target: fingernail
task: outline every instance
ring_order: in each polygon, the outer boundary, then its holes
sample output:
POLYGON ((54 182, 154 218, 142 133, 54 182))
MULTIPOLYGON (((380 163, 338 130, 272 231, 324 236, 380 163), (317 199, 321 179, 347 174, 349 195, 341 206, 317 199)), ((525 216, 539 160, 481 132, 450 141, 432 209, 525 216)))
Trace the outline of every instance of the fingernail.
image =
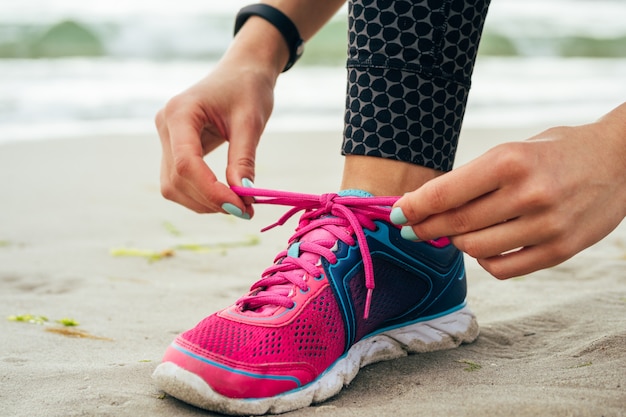
POLYGON ((242 219, 248 220, 250 219, 250 215, 248 213, 244 213, 236 206, 230 203, 225 203, 220 207, 228 213, 242 219))
POLYGON ((403 226, 401 229, 401 235, 404 239, 416 242, 418 242, 422 240, 418 237, 410 226, 403 226))
POLYGON ((242 182, 243 187, 250 188, 254 188, 255 186, 253 182, 249 179, 248 178, 244 178, 243 177, 242 182))
POLYGON ((398 225, 407 223, 407 219, 404 214, 401 208, 400 207, 396 207, 394 208, 393 208, 390 214, 390 219, 392 223, 398 225))

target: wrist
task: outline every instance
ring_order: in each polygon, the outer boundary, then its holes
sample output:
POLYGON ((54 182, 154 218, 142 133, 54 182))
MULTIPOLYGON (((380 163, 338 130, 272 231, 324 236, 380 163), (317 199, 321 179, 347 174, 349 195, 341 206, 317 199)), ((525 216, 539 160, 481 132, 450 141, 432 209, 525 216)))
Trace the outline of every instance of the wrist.
POLYGON ((246 6, 239 11, 236 17, 234 30, 235 36, 243 25, 253 16, 257 16, 262 18, 273 25, 281 34, 289 52, 289 58, 287 63, 282 72, 284 72, 291 68, 303 53, 304 46, 304 42, 300 35, 299 30, 291 19, 279 9, 269 4, 258 3, 246 6))
POLYGON ((265 73, 275 81, 283 70, 289 60, 290 52, 280 31, 269 22, 262 18, 257 16, 251 16, 237 33, 223 58, 225 60, 233 59, 238 61, 238 65, 249 65, 255 69, 265 73))
POLYGON ((605 136, 610 153, 613 158, 614 169, 616 173, 614 181, 621 182, 621 187, 618 188, 623 202, 624 212, 623 214, 626 218, 626 102, 619 106, 600 119, 598 123, 602 124, 605 130, 605 136))
POLYGON ((609 140, 614 145, 614 149, 622 159, 622 166, 626 173, 626 103, 622 104, 600 119, 597 123, 601 123, 604 127, 609 140))

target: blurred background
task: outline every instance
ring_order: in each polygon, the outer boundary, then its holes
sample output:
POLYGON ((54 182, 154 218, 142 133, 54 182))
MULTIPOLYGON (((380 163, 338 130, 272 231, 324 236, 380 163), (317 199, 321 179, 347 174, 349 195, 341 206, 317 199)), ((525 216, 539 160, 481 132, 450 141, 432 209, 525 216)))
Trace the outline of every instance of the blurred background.
MULTIPOLYGON (((231 38, 235 12, 252 0, 180 0, 164 2, 141 0, 110 0, 106 2, 90 2, 82 0, 0 0, 0 142, 118 134, 155 134, 152 121, 155 113, 168 99, 206 74, 226 48, 231 38)), ((492 0, 477 64, 464 127, 517 127, 590 122, 626 100, 626 0, 492 0)), ((277 88, 275 112, 267 130, 341 129, 345 89, 346 13, 344 9, 306 47, 305 55, 295 68, 282 76, 277 88)))

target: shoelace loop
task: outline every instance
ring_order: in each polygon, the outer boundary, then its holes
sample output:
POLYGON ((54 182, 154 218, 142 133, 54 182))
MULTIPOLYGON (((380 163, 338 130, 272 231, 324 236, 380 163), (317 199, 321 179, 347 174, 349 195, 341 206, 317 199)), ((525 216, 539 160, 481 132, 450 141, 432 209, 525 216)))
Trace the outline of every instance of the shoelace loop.
MULTIPOLYGON (((285 224, 292 216, 301 211, 305 211, 296 230, 289 243, 293 244, 301 237, 320 226, 337 238, 335 241, 314 242, 302 242, 297 249, 301 252, 305 251, 323 257, 332 263, 336 262, 336 258, 331 248, 338 239, 348 244, 353 244, 352 232, 356 236, 364 266, 365 284, 367 291, 364 314, 364 318, 368 319, 373 291, 375 287, 373 265, 366 238, 363 228, 373 230, 375 226, 374 220, 388 220, 391 207, 400 197, 367 197, 343 196, 333 193, 317 195, 232 186, 232 190, 240 196, 255 197, 255 203, 292 206, 289 210, 274 223, 261 230, 264 231, 285 224), (351 233, 345 234, 348 229, 351 233)), ((294 304, 284 295, 265 291, 266 288, 291 283, 306 292, 306 285, 301 275, 295 274, 299 269, 312 276, 318 275, 317 266, 305 260, 289 256, 289 251, 282 251, 276 258, 274 264, 263 272, 262 279, 253 285, 250 294, 237 301, 240 306, 252 309, 269 304, 291 308, 294 304)))

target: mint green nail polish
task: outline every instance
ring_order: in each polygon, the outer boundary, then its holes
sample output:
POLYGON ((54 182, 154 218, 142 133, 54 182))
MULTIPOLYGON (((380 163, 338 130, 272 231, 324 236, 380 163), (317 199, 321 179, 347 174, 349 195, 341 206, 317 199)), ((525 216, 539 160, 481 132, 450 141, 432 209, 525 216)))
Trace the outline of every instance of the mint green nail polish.
POLYGON ((248 178, 244 178, 243 177, 242 182, 243 187, 250 188, 254 188, 255 186, 253 182, 249 179, 248 178))
POLYGON ((401 229, 401 235, 404 239, 412 241, 421 241, 410 226, 403 226, 401 229))
POLYGON ((397 225, 404 224, 408 221, 404 214, 401 208, 400 207, 396 207, 394 208, 393 208, 390 214, 390 218, 391 222, 397 225))
POLYGON ((234 205, 230 203, 225 203, 220 207, 228 213, 235 216, 239 218, 249 220, 251 216, 247 213, 243 213, 239 208, 234 205))

